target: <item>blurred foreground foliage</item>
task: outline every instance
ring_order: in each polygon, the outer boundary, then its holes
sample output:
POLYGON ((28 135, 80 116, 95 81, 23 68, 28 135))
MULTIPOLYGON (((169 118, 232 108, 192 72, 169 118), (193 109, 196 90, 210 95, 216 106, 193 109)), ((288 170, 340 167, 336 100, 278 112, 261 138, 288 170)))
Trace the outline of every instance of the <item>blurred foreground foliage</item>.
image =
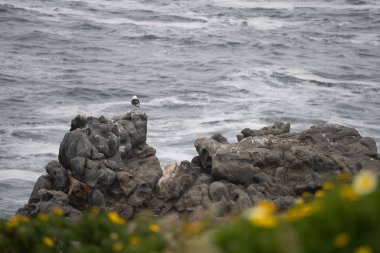
POLYGON ((352 178, 344 174, 339 176, 340 181, 327 181, 322 190, 312 195, 306 194, 297 200, 293 208, 279 213, 271 201, 262 201, 243 213, 223 218, 215 218, 211 215, 206 215, 204 219, 191 222, 168 218, 158 219, 148 215, 141 215, 132 221, 126 221, 114 212, 100 212, 96 211, 84 213, 76 223, 68 222, 63 216, 62 210, 55 208, 49 215, 39 214, 35 217, 14 216, 9 220, 0 221, 0 253, 37 252, 71 252, 75 253, 120 252, 132 253, 136 252, 189 252, 250 253, 254 252, 265 253, 328 253, 332 252, 353 253, 373 253, 380 252, 380 190, 377 183, 378 178, 373 172, 364 170, 352 178))

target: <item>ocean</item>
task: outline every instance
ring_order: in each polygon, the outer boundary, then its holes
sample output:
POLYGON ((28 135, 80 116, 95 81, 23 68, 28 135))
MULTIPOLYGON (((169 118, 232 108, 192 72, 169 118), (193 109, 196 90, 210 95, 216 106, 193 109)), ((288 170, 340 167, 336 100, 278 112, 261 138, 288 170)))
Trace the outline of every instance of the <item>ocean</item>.
POLYGON ((131 108, 130 101, 133 94, 140 98, 141 107, 148 115, 148 143, 155 148, 162 165, 172 161, 190 160, 197 154, 192 142, 197 138, 210 136, 215 133, 222 133, 231 142, 236 142, 236 136, 245 127, 257 129, 277 121, 291 122, 291 130, 298 131, 320 123, 337 123, 356 128, 362 135, 374 138, 380 148, 380 1, 376 0, 123 0, 0 0, 0 218, 7 218, 27 201, 37 178, 45 173, 44 166, 51 160, 57 159, 60 142, 70 127, 71 119, 78 113, 110 117, 124 113, 131 108))

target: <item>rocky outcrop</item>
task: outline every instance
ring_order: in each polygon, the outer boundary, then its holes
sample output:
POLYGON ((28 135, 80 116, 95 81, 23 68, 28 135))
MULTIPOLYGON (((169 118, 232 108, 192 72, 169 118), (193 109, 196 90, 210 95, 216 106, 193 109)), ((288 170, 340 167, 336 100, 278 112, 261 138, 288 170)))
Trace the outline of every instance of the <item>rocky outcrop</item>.
POLYGON ((71 130, 65 134, 60 146, 58 161, 50 161, 45 169, 47 173, 38 179, 31 194, 28 204, 17 212, 22 214, 31 215, 40 212, 48 213, 53 207, 60 207, 68 218, 75 218, 82 211, 92 207, 115 210, 127 218, 131 218, 135 213, 148 206, 155 188, 162 175, 159 161, 155 154, 155 149, 146 144, 147 124, 147 116, 136 107, 126 114, 111 120, 104 117, 88 117, 84 115, 78 115, 71 121, 71 130))
POLYGON ((272 200, 280 210, 287 208, 293 204, 295 199, 304 192, 313 193, 322 187, 323 181, 332 176, 342 173, 353 174, 364 168, 379 172, 380 162, 375 142, 371 139, 360 135, 355 129, 331 124, 314 126, 300 133, 290 132, 290 125, 286 123, 277 123, 259 130, 243 129, 237 137, 238 143, 229 143, 220 133, 207 138, 199 138, 194 142, 198 155, 190 161, 174 162, 161 168, 155 153, 155 149, 146 144, 147 126, 147 116, 136 107, 123 116, 112 119, 89 117, 80 114, 72 120, 70 131, 63 138, 59 153, 59 161, 51 161, 46 167, 47 175, 43 175, 37 180, 28 203, 19 213, 30 215, 40 212, 48 212, 54 207, 60 207, 68 218, 74 219, 84 210, 94 207, 113 210, 126 218, 131 218, 142 209, 148 209, 157 216, 173 215, 195 219, 206 209, 213 209, 218 216, 241 211, 264 199, 272 200))

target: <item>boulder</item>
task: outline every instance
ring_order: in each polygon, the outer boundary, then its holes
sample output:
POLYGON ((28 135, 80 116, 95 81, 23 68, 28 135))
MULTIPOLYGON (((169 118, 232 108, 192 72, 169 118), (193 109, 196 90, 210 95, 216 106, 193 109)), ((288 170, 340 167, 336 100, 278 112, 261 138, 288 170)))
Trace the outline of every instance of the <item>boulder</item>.
POLYGON ((45 169, 48 174, 52 180, 53 186, 54 189, 60 191, 66 192, 68 190, 69 184, 69 177, 67 172, 63 167, 58 161, 52 161, 47 164, 47 165, 45 169))

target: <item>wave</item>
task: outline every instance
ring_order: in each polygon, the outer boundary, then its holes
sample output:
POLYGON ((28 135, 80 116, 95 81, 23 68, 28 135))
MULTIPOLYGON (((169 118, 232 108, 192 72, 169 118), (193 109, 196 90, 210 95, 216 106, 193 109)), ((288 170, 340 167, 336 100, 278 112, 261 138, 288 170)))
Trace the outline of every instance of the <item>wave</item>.
POLYGON ((24 170, 13 169, 11 170, 0 170, 0 182, 17 181, 35 182, 40 175, 41 177, 41 173, 40 172, 36 172, 24 170))
POLYGON ((23 139, 27 139, 38 140, 44 139, 44 135, 41 133, 35 133, 28 131, 13 131, 11 135, 17 138, 23 139))
POLYGON ((329 3, 317 1, 281 1, 268 1, 264 0, 258 1, 250 1, 238 0, 234 1, 224 0, 213 0, 213 5, 218 6, 233 8, 254 9, 272 9, 293 10, 297 8, 322 9, 333 9, 337 10, 352 9, 358 10, 363 9, 379 9, 380 5, 377 3, 369 3, 364 1, 358 0, 346 0, 346 4, 338 3, 329 3), (360 4, 354 4, 358 2, 360 4))

